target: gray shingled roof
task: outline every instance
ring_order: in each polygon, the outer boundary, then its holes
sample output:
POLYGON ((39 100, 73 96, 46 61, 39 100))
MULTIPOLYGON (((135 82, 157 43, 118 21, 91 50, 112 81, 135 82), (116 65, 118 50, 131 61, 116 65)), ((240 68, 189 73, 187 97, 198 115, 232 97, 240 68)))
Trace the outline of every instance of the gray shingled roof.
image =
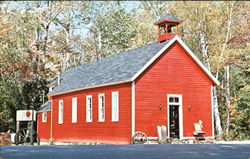
POLYGON ((170 41, 167 41, 162 43, 156 42, 128 51, 124 52, 99 60, 95 62, 76 67, 70 69, 65 71, 66 72, 61 73, 61 81, 60 85, 53 89, 48 95, 54 95, 75 90, 76 89, 90 87, 103 84, 122 81, 127 81, 131 79, 150 59, 166 45, 170 41))
POLYGON ((156 24, 162 21, 168 20, 177 21, 182 21, 180 19, 170 14, 167 14, 161 18, 157 21, 154 23, 156 24))
POLYGON ((40 109, 39 107, 37 111, 39 112, 48 111, 52 110, 51 109, 51 101, 46 101, 42 106, 41 104, 40 109))

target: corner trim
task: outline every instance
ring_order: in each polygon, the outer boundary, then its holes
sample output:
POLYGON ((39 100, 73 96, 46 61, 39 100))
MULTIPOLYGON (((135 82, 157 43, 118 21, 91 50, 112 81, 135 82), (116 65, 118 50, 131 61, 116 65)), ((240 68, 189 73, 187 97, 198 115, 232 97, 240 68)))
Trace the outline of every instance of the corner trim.
POLYGON ((214 106, 213 93, 213 86, 211 86, 211 109, 212 113, 211 111, 212 117, 212 136, 214 139, 214 106))
POLYGON ((135 131, 135 83, 133 80, 132 85, 132 112, 131 110, 132 114, 131 112, 132 117, 131 120, 132 120, 131 127, 131 131, 132 137, 134 135, 135 131))
POLYGON ((53 113, 53 99, 51 99, 51 117, 50 121, 51 119, 50 132, 50 140, 54 139, 53 138, 53 130, 52 132, 53 126, 53 117, 52 119, 53 115, 52 117, 53 113))

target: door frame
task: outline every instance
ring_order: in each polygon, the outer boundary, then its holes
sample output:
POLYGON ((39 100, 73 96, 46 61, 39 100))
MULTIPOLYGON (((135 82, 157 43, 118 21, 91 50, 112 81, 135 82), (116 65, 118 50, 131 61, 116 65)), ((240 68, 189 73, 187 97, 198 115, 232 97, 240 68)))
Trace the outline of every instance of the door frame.
POLYGON ((177 106, 178 104, 179 108, 179 111, 178 109, 179 113, 179 138, 182 139, 183 139, 183 109, 182 94, 167 94, 167 116, 168 114, 167 118, 168 134, 168 138, 170 138, 170 114, 169 116, 170 109, 169 105, 175 105, 177 106), (170 97, 175 97, 179 98, 179 102, 177 103, 170 103, 169 100, 170 97))

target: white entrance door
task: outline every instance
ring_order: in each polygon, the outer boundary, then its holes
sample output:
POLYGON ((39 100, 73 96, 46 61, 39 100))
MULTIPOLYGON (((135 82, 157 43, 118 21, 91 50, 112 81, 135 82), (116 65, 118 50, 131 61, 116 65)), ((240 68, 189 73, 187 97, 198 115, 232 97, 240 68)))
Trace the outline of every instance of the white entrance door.
POLYGON ((168 97, 168 136, 169 138, 173 138, 182 139, 183 137, 183 118, 182 101, 182 95, 174 94, 168 94, 167 99, 168 97))

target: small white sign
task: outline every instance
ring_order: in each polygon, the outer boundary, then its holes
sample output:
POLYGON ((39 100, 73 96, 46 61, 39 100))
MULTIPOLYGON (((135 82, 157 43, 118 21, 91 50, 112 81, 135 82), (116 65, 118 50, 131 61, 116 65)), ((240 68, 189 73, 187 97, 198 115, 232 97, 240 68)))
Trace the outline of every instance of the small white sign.
POLYGON ((33 117, 33 121, 36 121, 36 111, 34 110, 17 110, 16 115, 16 120, 19 121, 32 121, 32 115, 33 117), (32 114, 33 111, 33 116, 32 114))

